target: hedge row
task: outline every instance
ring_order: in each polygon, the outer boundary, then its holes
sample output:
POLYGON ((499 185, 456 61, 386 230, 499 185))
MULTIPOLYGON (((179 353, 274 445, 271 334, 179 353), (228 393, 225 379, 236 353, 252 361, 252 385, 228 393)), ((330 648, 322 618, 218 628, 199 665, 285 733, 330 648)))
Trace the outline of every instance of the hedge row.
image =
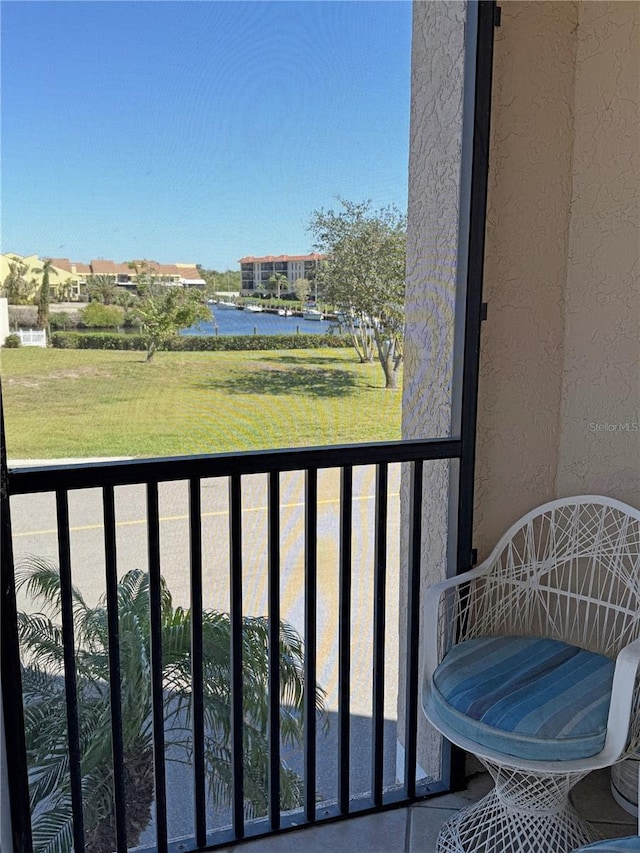
MULTIPOLYGON (((351 346, 350 337, 341 335, 300 333, 292 335, 197 336, 177 336, 170 339, 158 349, 170 351, 225 351, 302 349, 323 348, 343 348, 351 346)), ((145 337, 135 334, 56 332, 51 335, 51 342, 54 348, 71 349, 88 349, 133 350, 145 351, 147 347, 145 337)))

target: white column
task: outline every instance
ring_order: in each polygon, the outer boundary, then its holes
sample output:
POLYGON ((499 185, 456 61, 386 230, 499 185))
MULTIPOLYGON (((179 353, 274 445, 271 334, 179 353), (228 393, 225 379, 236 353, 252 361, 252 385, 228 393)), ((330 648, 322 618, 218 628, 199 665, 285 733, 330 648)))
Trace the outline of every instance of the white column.
POLYGON ((0 346, 3 345, 6 338, 10 333, 8 307, 8 302, 7 298, 3 297, 0 300, 0 346))

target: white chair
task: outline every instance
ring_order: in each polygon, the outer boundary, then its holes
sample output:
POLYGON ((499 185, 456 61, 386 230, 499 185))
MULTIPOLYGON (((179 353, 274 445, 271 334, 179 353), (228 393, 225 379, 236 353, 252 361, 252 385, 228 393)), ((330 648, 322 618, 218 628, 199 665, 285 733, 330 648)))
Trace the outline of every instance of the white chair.
POLYGON ((490 772, 496 785, 489 795, 446 822, 440 834, 437 853, 566 853, 599 837, 568 803, 570 789, 593 769, 609 766, 633 753, 640 744, 640 511, 618 501, 596 496, 582 496, 549 502, 524 516, 501 538, 489 558, 477 568, 429 588, 426 599, 427 644, 422 706, 429 721, 451 742, 476 755, 490 772))

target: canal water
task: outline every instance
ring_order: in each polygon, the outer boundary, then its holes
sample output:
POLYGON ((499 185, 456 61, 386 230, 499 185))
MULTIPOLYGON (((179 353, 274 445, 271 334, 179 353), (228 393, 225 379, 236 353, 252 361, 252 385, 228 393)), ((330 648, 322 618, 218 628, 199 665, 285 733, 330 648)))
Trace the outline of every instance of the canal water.
POLYGON ((208 305, 212 316, 211 321, 204 321, 193 327, 183 330, 180 334, 187 335, 250 335, 254 334, 263 335, 287 335, 299 333, 309 333, 318 334, 327 333, 331 328, 336 329, 336 324, 329 321, 316 321, 306 320, 301 317, 281 317, 276 314, 251 312, 245 310, 229 309, 216 309, 216 305, 208 305))

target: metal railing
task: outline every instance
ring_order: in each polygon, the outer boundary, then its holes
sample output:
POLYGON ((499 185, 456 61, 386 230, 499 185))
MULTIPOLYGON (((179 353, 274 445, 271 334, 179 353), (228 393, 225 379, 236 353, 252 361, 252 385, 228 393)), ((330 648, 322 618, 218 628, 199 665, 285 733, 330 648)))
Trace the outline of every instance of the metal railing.
MULTIPOLYGON (((118 623, 115 490, 120 486, 143 485, 146 492, 146 549, 148 554, 156 848, 161 853, 173 848, 167 828, 166 771, 161 623, 161 550, 159 486, 180 480, 188 483, 192 681, 193 711, 192 715, 194 838, 182 841, 182 849, 202 850, 323 820, 391 807, 446 790, 442 783, 423 786, 416 782, 418 715, 420 591, 424 463, 461 458, 461 442, 453 439, 375 444, 8 470, 5 498, 49 492, 54 494, 61 590, 70 785, 73 814, 73 849, 78 853, 87 849, 84 835, 80 729, 78 720, 69 508, 69 498, 78 490, 101 489, 105 562, 113 773, 117 852, 127 850, 118 623), (209 477, 228 481, 229 594, 231 634, 231 749, 232 789, 230 826, 212 832, 207 826, 204 748, 202 611, 203 601, 202 482, 209 477), (243 478, 256 474, 265 475, 267 490, 266 579, 269 634, 268 808, 266 818, 246 821, 243 768, 243 478), (299 472, 304 478, 304 730, 303 759, 304 795, 300 811, 283 813, 280 806, 280 707, 278 642, 281 616, 281 475, 285 472, 299 472), (317 603, 318 599, 318 476, 325 469, 337 469, 340 477, 338 555, 337 795, 335 804, 324 806, 319 818, 316 798, 317 736, 315 697, 318 669, 317 603), (354 471, 360 466, 374 466, 372 638, 370 792, 354 799, 350 789, 352 644, 352 580, 354 517, 354 471), (407 513, 410 546, 406 592, 406 619, 399 625, 406 638, 404 666, 404 782, 391 791, 384 785, 384 706, 385 684, 389 469, 396 463, 406 463, 410 482, 407 513)), ((6 721, 8 762, 11 777, 13 832, 21 853, 32 849, 28 803, 28 776, 23 733, 10 730, 20 724, 19 717, 6 721)), ((12 656, 14 679, 20 672, 11 542, 3 551, 3 593, 13 597, 3 619, 3 654, 12 656)), ((12 702, 22 704, 19 679, 10 686, 12 702)))

